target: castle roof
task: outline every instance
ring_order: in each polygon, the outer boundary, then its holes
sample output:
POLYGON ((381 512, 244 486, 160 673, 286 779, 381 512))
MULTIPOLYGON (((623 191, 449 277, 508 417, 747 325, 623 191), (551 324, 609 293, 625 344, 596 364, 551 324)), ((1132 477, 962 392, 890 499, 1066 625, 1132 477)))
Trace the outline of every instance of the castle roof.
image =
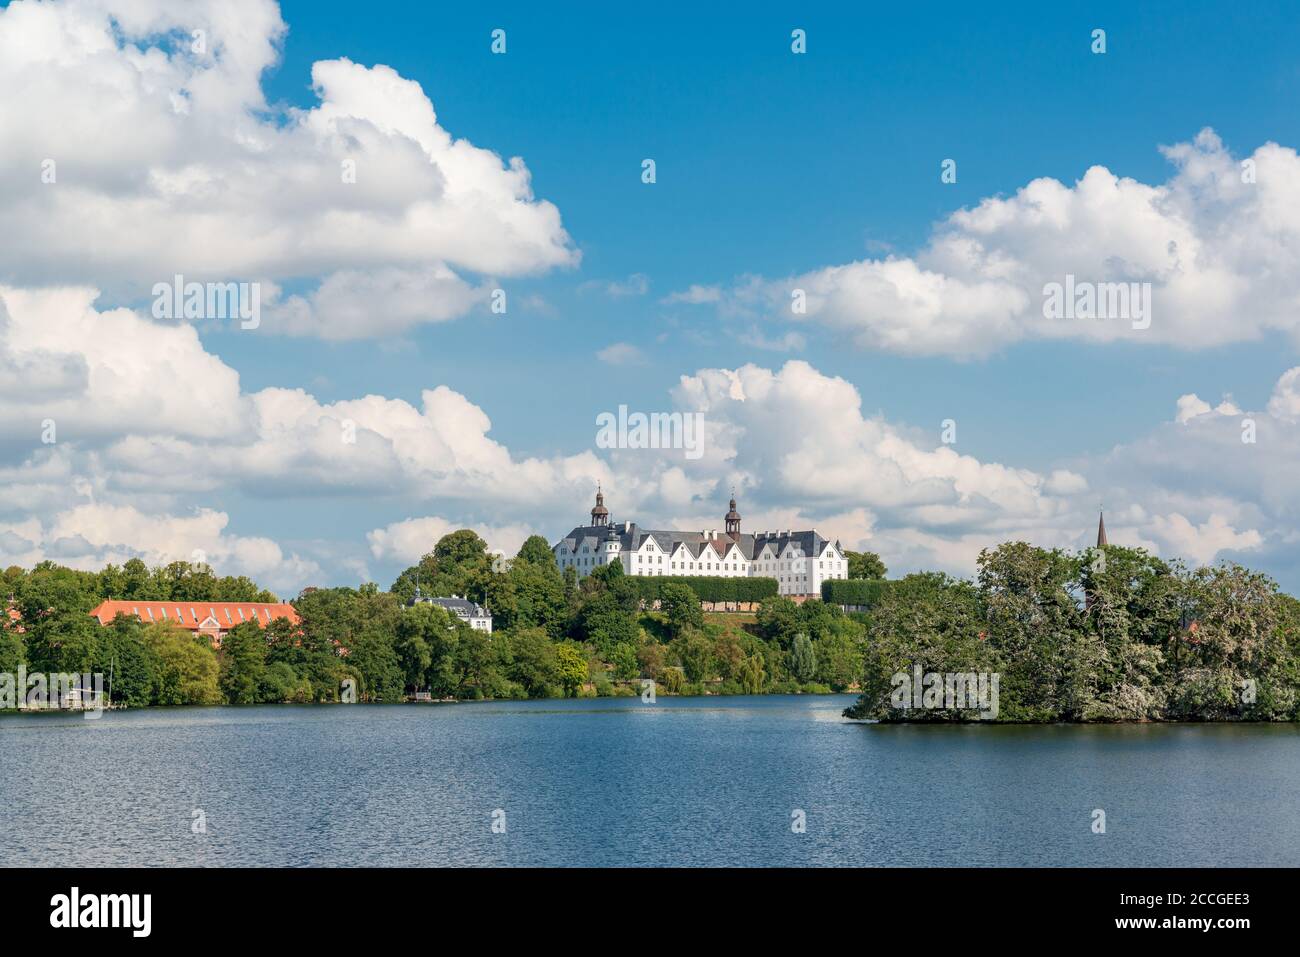
POLYGON ((462 617, 470 617, 479 618, 490 617, 490 613, 482 606, 472 601, 456 596, 451 597, 417 597, 415 602, 434 604, 462 617))
POLYGON ((670 554, 681 546, 696 560, 710 544, 719 555, 725 555, 733 544, 747 560, 752 560, 768 545, 778 554, 792 544, 806 556, 818 557, 832 544, 839 548, 839 543, 827 539, 815 530, 793 530, 761 532, 757 534, 741 533, 734 539, 721 533, 710 537, 705 531, 662 530, 641 528, 634 523, 623 523, 609 526, 578 526, 560 541, 576 553, 585 545, 598 552, 602 543, 614 539, 618 540, 621 551, 637 551, 651 538, 660 550, 670 554))

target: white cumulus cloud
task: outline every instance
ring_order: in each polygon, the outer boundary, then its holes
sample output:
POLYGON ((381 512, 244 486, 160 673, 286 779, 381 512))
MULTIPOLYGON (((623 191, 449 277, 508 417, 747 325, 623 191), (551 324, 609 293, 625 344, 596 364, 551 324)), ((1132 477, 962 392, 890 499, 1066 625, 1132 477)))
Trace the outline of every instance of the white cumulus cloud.
POLYGON ((267 329, 342 339, 378 335, 463 314, 480 301, 485 277, 526 275, 578 262, 555 205, 535 198, 527 165, 459 139, 440 125, 432 101, 420 85, 382 64, 368 66, 343 58, 313 63, 310 79, 318 103, 307 110, 269 105, 260 87, 264 72, 278 63, 287 28, 272 0, 197 0, 183 4, 153 0, 20 0, 0 10, 0 143, 0 279, 16 286, 93 283, 119 301, 131 301, 179 273, 192 281, 307 282, 315 290, 286 300, 267 329))
POLYGON ((1175 171, 1166 182, 1150 185, 1094 165, 1072 186, 1050 178, 1035 179, 1008 197, 992 197, 948 216, 918 253, 832 265, 782 279, 746 279, 721 298, 730 310, 747 309, 767 317, 828 327, 864 348, 910 355, 983 356, 1020 341, 1055 339, 1117 341, 1205 348, 1281 332, 1300 343, 1300 159, 1293 148, 1266 142, 1242 161, 1232 155, 1214 132, 1206 128, 1191 141, 1162 149, 1175 171), (1074 283, 1150 283, 1151 307, 1148 327, 1138 315, 1093 319, 1044 317, 1045 287, 1074 283))

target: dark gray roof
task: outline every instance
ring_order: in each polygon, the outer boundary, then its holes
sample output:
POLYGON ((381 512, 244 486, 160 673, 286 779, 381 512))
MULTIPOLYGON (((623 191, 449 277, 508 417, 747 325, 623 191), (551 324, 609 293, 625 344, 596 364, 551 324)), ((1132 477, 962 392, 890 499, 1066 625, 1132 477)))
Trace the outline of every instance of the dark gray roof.
POLYGON ((482 606, 469 600, 457 597, 416 597, 413 602, 420 603, 428 603, 437 605, 462 617, 490 617, 490 613, 482 606))
MULTIPOLYGON (((608 526, 578 526, 560 541, 578 553, 584 544, 595 550, 610 537, 611 529, 622 550, 635 550, 640 548, 647 538, 652 538, 661 550, 671 553, 679 544, 684 546, 693 558, 697 558, 711 541, 724 556, 731 545, 730 537, 721 532, 712 539, 700 531, 658 530, 640 528, 634 522, 608 526)), ((807 557, 818 557, 830 543, 839 549, 838 541, 832 542, 813 530, 790 531, 739 534, 736 544, 744 557, 750 561, 769 543, 778 554, 792 541, 807 557)))

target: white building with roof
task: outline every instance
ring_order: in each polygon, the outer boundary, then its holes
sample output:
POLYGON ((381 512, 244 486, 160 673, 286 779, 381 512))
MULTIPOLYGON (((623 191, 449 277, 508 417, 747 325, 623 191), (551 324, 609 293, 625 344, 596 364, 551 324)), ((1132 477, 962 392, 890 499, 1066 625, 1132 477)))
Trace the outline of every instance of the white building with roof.
POLYGON ((492 630, 492 615, 485 607, 460 596, 442 597, 427 597, 420 594, 417 586, 417 592, 411 603, 415 604, 426 603, 438 606, 453 614, 473 628, 490 634, 492 630))
POLYGON ((590 524, 577 527, 551 549, 561 570, 573 567, 580 578, 605 565, 620 562, 626 575, 749 577, 776 578, 781 596, 820 596, 822 581, 848 578, 848 561, 839 541, 827 539, 815 530, 773 530, 742 534, 734 495, 721 530, 686 531, 645 529, 632 522, 611 524, 602 491, 598 489, 590 524))

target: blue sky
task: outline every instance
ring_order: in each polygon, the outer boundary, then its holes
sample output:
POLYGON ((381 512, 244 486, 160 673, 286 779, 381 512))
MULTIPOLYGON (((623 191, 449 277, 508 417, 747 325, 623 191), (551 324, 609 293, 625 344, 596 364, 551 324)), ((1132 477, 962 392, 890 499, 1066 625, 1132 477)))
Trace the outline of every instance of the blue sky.
MULTIPOLYGON (((1288 104, 1300 71, 1295 55, 1300 27, 1284 5, 1181 4, 1178 17, 1126 4, 1018 4, 996 12, 943 3, 913 9, 844 7, 810 15, 788 4, 758 4, 743 16, 693 8, 688 18, 579 6, 567 11, 506 4, 475 12, 424 4, 396 4, 375 16, 357 17, 347 5, 283 3, 290 30, 283 62, 266 85, 271 96, 304 107, 314 99, 304 79, 315 60, 339 56, 391 66, 424 85, 447 128, 504 155, 525 156, 538 195, 557 203, 583 256, 582 268, 519 284, 555 300, 562 316, 519 323, 441 325, 413 338, 416 350, 395 355, 379 342, 362 354, 330 345, 298 367, 305 387, 346 350, 350 368, 329 375, 337 396, 398 383, 413 397, 431 378, 474 394, 511 448, 542 452, 588 439, 585 397, 573 395, 568 407, 520 401, 559 367, 617 340, 644 347, 649 364, 635 370, 596 368, 591 392, 616 390, 634 405, 657 408, 667 383, 693 364, 771 362, 770 353, 722 338, 710 354, 694 343, 655 343, 670 319, 697 324, 701 318, 659 304, 660 295, 749 273, 787 274, 867 255, 874 241, 908 253, 950 212, 1048 175, 1070 183, 1094 164, 1153 183, 1170 173, 1156 145, 1186 140, 1206 125, 1243 150, 1268 140, 1294 144, 1300 118, 1288 104), (615 302, 574 293, 583 280, 622 280, 637 272, 650 278, 652 295, 615 302), (808 30, 810 53, 801 59, 788 53, 792 24, 808 30), (487 36, 497 25, 508 29, 508 55, 490 56, 487 36), (640 159, 654 156, 660 177, 652 189, 640 183, 640 159), (958 159, 958 183, 940 184, 939 161, 958 159), (1107 54, 1089 54, 1092 28, 1108 29, 1107 54), (474 387, 485 376, 512 384, 484 395, 474 387)), ((974 364, 840 353, 834 342, 811 341, 805 354, 819 368, 864 386, 867 405, 926 428, 963 408, 973 452, 1041 467, 1077 451, 1106 449, 1167 417, 1170 390, 1228 392, 1244 401, 1265 400, 1279 369, 1277 340, 1200 354, 1169 350, 1029 346, 974 364), (1078 398, 1100 384, 1085 408, 1078 398)), ((252 384, 280 382, 285 356, 259 342, 240 367, 252 384)))
MULTIPOLYGON (((595 413, 626 403, 634 409, 671 409, 670 390, 698 371, 748 365, 776 371, 792 359, 850 385, 866 417, 886 424, 925 453, 938 446, 941 420, 953 417, 960 431, 955 451, 985 466, 1086 475, 1087 489, 1067 481, 1069 504, 977 506, 960 517, 914 512, 904 491, 859 500, 762 478, 778 452, 741 452, 713 474, 691 474, 692 493, 672 498, 645 487, 622 497, 647 522, 711 514, 720 489, 739 478, 757 512, 824 523, 866 508, 863 529, 895 529, 877 541, 844 518, 846 544, 878 548, 899 571, 931 560, 958 572, 969 567, 970 538, 1059 527, 1059 542, 1081 545, 1086 511, 1138 504, 1138 489, 1166 482, 1178 470, 1180 433, 1170 430, 1178 398, 1193 393, 1213 406, 1230 394, 1236 409, 1263 411, 1283 374, 1296 364, 1294 331, 1278 318, 1255 321, 1249 296, 1187 333, 1105 338, 988 335, 985 348, 882 347, 870 304, 860 314, 793 323, 744 284, 779 286, 790 278, 890 256, 925 261, 927 243, 956 212, 1049 177, 1071 189, 1091 166, 1154 188, 1179 171, 1159 147, 1191 143, 1208 126, 1233 164, 1268 143, 1296 146, 1299 27, 1287 4, 1180 3, 1176 12, 1131 4, 1009 4, 997 10, 933 3, 916 9, 749 4, 744 11, 286 2, 278 7, 287 31, 260 75, 263 115, 270 126, 293 125, 286 108, 310 111, 312 64, 344 58, 368 69, 378 64, 417 84, 437 114, 437 125, 503 160, 520 156, 531 177, 533 195, 557 208, 574 262, 496 271, 453 266, 465 282, 501 284, 512 307, 504 317, 479 303, 446 320, 346 340, 199 326, 202 349, 238 374, 240 390, 304 389, 323 407, 372 394, 420 406, 422 391, 445 385, 483 411, 514 461, 592 455, 595 413), (702 306, 664 300, 697 284, 719 290, 719 300, 702 306), (1164 466, 1112 449, 1160 445, 1164 466), (924 545, 906 541, 905 526, 929 521, 924 545), (790 30, 807 30, 807 54, 790 52, 790 30), (1243 324, 1237 335, 1203 333, 1204 323, 1243 324), (508 32, 506 55, 488 49, 493 28, 508 32), (619 343, 635 358, 601 361, 600 351, 619 343), (940 182, 940 162, 956 159, 957 183, 940 182), (641 183, 641 160, 657 162, 657 183, 641 183), (1094 28, 1106 30, 1106 53, 1090 50, 1094 28), (613 294, 609 284, 645 285, 635 294, 613 294)), ((209 508, 227 515, 226 536, 267 536, 330 582, 368 574, 384 584, 405 564, 406 557, 367 545, 367 532, 426 515, 453 523, 528 527, 555 541, 587 507, 585 482, 571 467, 544 509, 488 485, 453 494, 371 490, 364 483, 315 483, 289 472, 272 481, 234 475, 201 489, 176 478, 157 489, 135 476, 104 474, 109 438, 86 440, 99 501, 175 516, 209 508)), ((1261 539, 1195 556, 1231 557, 1271 569, 1293 588, 1287 490, 1225 478, 1144 500, 1129 522, 1132 541, 1173 553, 1179 537, 1169 532, 1169 515, 1261 539)), ((186 25, 159 11, 131 42, 170 51, 186 25)), ((266 274, 294 293, 310 291, 338 263, 266 274)), ((156 262, 131 292, 100 298, 146 310, 148 277, 171 275, 169 262, 156 262)), ((955 508, 972 504, 969 485, 935 465, 955 508)), ((1078 261, 1111 263, 1104 229, 1078 261)), ((1202 436, 1185 461, 1214 461, 1217 438, 1202 436)), ((661 468, 606 459, 611 478, 625 467, 654 481, 661 468)), ((133 544, 85 536, 98 558, 133 544)), ((0 281, 20 288, 43 271, 11 268, 0 281)), ((1213 201, 1201 211, 1208 243, 1217 222, 1213 201)), ((1276 444, 1292 446, 1296 433, 1275 430, 1276 444)), ((212 13, 214 42, 221 42, 220 14, 212 13)))

